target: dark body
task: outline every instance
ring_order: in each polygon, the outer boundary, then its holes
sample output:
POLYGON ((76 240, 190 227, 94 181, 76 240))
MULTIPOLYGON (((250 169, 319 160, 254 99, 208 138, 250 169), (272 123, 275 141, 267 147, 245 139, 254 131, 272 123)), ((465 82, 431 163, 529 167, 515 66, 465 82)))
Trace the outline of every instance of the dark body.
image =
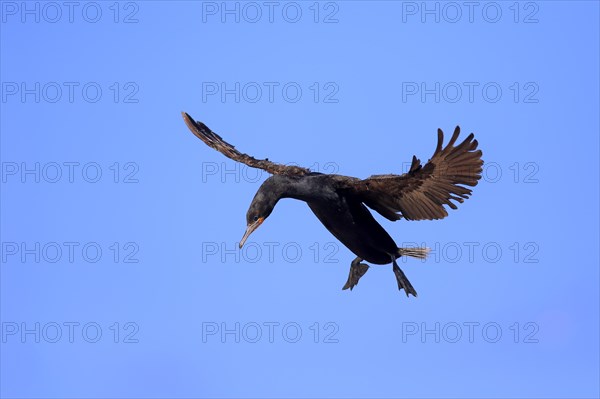
POLYGON ((354 179, 347 176, 315 174, 300 178, 304 182, 298 182, 300 188, 305 188, 313 195, 296 199, 305 200, 309 207, 325 227, 343 244, 358 257, 373 264, 390 264, 399 250, 393 239, 375 219, 365 205, 340 186, 341 181, 354 179), (313 193, 320 193, 316 198, 313 193))

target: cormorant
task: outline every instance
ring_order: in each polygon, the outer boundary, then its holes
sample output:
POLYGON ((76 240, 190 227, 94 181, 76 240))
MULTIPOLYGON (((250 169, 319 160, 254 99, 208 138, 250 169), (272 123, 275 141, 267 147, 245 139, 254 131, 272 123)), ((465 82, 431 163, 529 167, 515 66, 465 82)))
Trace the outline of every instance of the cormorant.
POLYGON ((429 250, 425 248, 399 248, 391 237, 373 217, 367 207, 371 208, 389 220, 394 221, 404 218, 408 220, 426 220, 441 219, 449 215, 443 205, 456 209, 455 201, 462 203, 471 193, 471 189, 463 186, 476 186, 481 176, 483 162, 481 150, 476 150, 478 143, 472 132, 460 145, 454 146, 460 132, 458 125, 448 144, 443 148, 443 132, 439 128, 437 147, 430 160, 423 166, 414 155, 409 171, 401 175, 375 175, 365 179, 332 174, 324 174, 313 172, 306 168, 275 163, 267 159, 261 160, 240 152, 201 122, 193 120, 189 114, 182 112, 185 122, 191 132, 206 144, 234 161, 241 162, 251 167, 263 169, 272 175, 259 188, 251 203, 246 216, 247 228, 239 244, 240 249, 251 233, 257 229, 272 212, 277 202, 282 198, 291 198, 305 201, 316 216, 333 235, 357 256, 351 264, 349 276, 343 289, 353 288, 370 267, 361 261, 377 264, 392 264, 399 290, 404 289, 407 296, 411 294, 416 297, 417 293, 403 272, 396 263, 396 259, 402 256, 425 258, 429 250))

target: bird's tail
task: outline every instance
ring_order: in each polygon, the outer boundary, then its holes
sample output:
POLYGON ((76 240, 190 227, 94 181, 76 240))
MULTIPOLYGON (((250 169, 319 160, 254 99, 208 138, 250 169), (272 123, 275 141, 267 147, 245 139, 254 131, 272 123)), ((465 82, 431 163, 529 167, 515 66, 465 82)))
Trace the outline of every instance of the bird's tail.
POLYGON ((430 248, 423 248, 414 247, 410 248, 398 248, 397 256, 399 257, 406 256, 412 257, 420 259, 425 259, 428 255, 430 251, 430 248))

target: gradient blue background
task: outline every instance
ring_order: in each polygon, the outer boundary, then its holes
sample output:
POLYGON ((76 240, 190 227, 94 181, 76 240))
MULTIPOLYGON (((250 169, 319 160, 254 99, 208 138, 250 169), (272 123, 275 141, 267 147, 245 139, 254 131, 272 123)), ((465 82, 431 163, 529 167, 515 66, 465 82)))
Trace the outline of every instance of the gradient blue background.
POLYGON ((297 24, 286 23, 278 13, 274 22, 240 23, 203 15, 202 3, 146 1, 137 3, 136 23, 123 24, 126 3, 121 3, 120 23, 113 23, 112 2, 102 3, 103 17, 99 23, 86 23, 76 11, 74 22, 41 23, 3 14, 1 41, 1 82, 98 82, 105 91, 97 103, 62 98, 57 104, 10 96, 1 102, 1 159, 3 163, 96 162, 102 166, 103 180, 93 185, 82 180, 38 183, 10 175, 1 185, 1 242, 97 242, 104 250, 100 262, 39 262, 10 255, 1 264, 1 318, 4 328, 11 323, 99 323, 104 334, 94 345, 77 336, 71 344, 64 335, 57 344, 9 335, 1 345, 0 395, 13 398, 79 397, 599 397, 599 330, 598 211, 599 7, 597 2, 537 2, 536 23, 524 23, 526 3, 520 3, 519 23, 514 23, 513 2, 501 3, 502 19, 490 24, 477 11, 471 24, 465 14, 457 24, 409 15, 403 22, 403 2, 338 2, 337 23, 313 23, 312 2, 302 3, 303 17, 297 24), (180 118, 184 110, 206 123, 242 150, 259 157, 305 165, 335 163, 338 173, 362 177, 378 173, 401 172, 414 153, 425 162, 434 150, 437 127, 449 133, 456 124, 476 133, 486 161, 497 166, 475 189, 473 197, 441 222, 381 222, 398 242, 480 244, 473 260, 464 252, 456 262, 435 255, 426 263, 412 259, 401 265, 419 293, 417 299, 399 293, 389 266, 372 268, 353 292, 341 291, 353 255, 341 246, 330 264, 321 252, 316 261, 309 248, 316 242, 321 248, 335 241, 301 201, 281 200, 272 216, 251 238, 252 245, 296 243, 304 252, 298 263, 288 262, 277 249, 272 263, 264 253, 255 263, 231 254, 210 256, 202 251, 213 242, 233 250, 245 227, 245 212, 260 182, 201 174, 206 165, 236 167, 191 135, 180 118), (304 89, 302 100, 291 104, 278 97, 272 102, 202 100, 202 82, 267 82, 298 82, 304 89), (473 102, 402 98, 402 82, 497 82, 504 90, 497 103, 486 102, 478 93, 473 102), (304 335, 298 343, 286 342, 279 329, 272 344, 264 335, 257 344, 218 335, 202 338, 203 323, 252 324, 298 322, 304 335), (405 327, 497 322, 504 334, 496 344, 485 341, 479 329, 472 343, 464 336, 456 343, 421 334, 402 338, 405 327), (112 183, 110 164, 136 163, 138 184, 112 183), (314 102, 308 87, 314 82, 338 84, 337 103, 314 102), (109 245, 136 242, 138 263, 114 263, 109 245), (138 343, 114 343, 110 324, 136 323, 138 343), (514 102, 509 85, 536 82, 538 103, 514 102), (110 84, 137 84, 136 103, 113 102, 110 84), (482 257, 481 247, 489 242, 501 247, 503 254, 495 264, 482 257), (326 322, 335 322, 337 343, 323 343, 326 322), (533 344, 524 342, 525 322, 538 326, 533 344), (524 262, 527 242, 537 248, 536 263, 524 262), (536 167, 535 181, 526 183, 527 162, 536 167), (310 326, 318 322, 322 333, 315 344, 310 326), (515 344, 510 326, 518 322, 522 333, 515 344), (509 248, 516 242, 522 248, 517 260, 509 248), (522 172, 516 180, 511 165, 517 163, 522 172))

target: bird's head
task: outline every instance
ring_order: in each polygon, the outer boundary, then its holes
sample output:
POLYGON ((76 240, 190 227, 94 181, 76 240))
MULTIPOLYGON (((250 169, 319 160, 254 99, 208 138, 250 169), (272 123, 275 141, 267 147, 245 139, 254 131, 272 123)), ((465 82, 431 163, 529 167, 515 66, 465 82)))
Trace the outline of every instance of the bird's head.
POLYGON ((264 221, 272 212, 276 204, 280 197, 272 183, 271 179, 267 179, 261 186, 252 201, 246 215, 247 227, 239 245, 241 249, 247 239, 264 221))

